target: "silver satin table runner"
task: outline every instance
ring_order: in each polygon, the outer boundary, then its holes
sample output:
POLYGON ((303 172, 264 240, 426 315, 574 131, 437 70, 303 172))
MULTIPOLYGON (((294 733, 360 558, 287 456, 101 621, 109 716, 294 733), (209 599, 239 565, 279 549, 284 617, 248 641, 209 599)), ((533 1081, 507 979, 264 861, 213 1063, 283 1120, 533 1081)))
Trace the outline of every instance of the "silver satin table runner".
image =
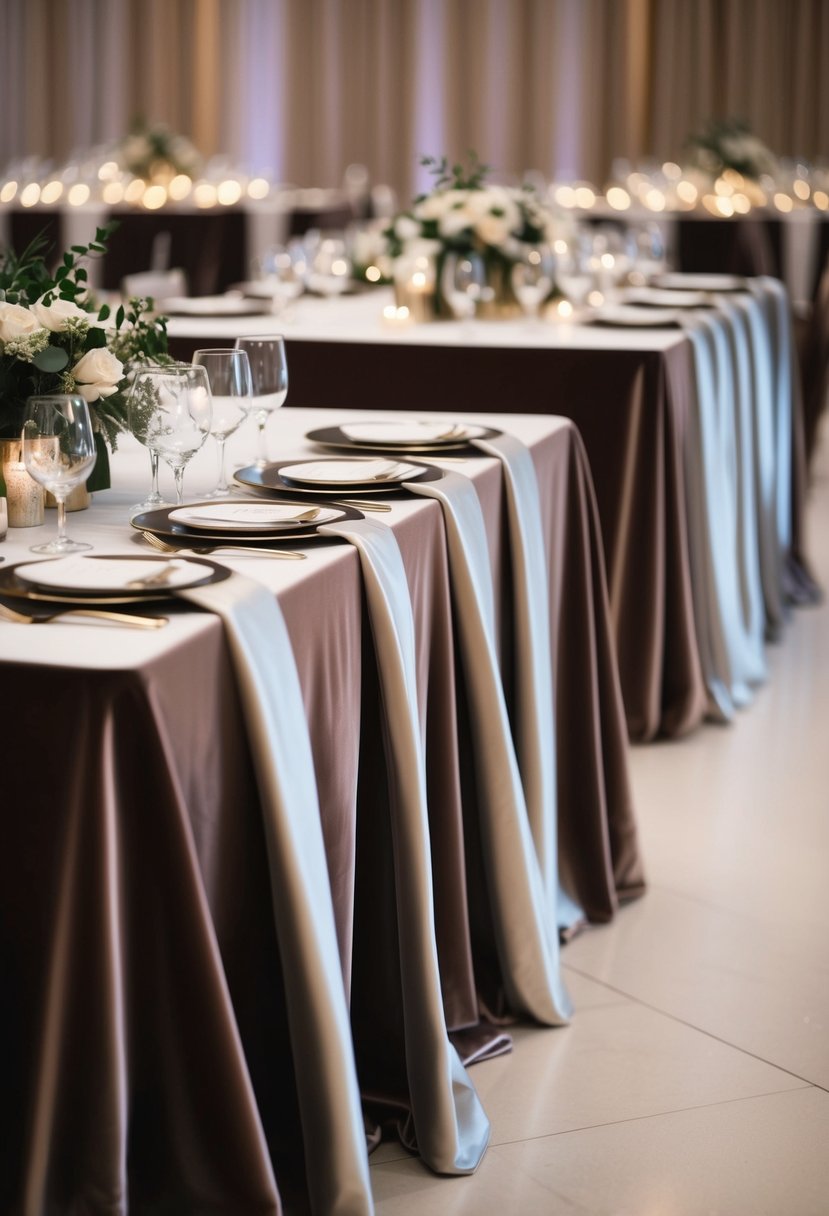
POLYGON ((743 598, 747 580, 741 581, 746 553, 745 512, 741 514, 740 485, 754 485, 753 458, 747 462, 746 447, 741 445, 738 415, 740 394, 733 350, 726 334, 726 319, 718 315, 713 318, 695 317, 685 325, 693 347, 697 406, 690 418, 685 453, 686 493, 693 595, 698 642, 712 715, 727 721, 733 718, 736 709, 752 700, 751 686, 765 679, 766 668, 757 621, 757 606, 754 592, 743 598))
MULTIPOLYGON (((547 669, 538 671, 538 683, 521 679, 524 756, 532 773, 533 813, 529 811, 507 709, 497 654, 492 574, 483 517, 473 482, 457 472, 449 472, 437 483, 406 483, 411 492, 438 499, 444 512, 453 593, 468 693, 483 842, 494 929, 504 985, 511 1006, 548 1025, 564 1024, 572 1010, 560 973, 559 936, 559 894, 556 859, 553 698, 545 682, 550 671, 548 598, 535 597, 525 583, 522 619, 532 621, 546 636, 547 669), (528 723, 532 706, 541 715, 535 727, 540 734, 531 739, 528 723)), ((566 912, 579 915, 568 901, 566 912)))
POLYGON ((221 583, 179 591, 177 596, 222 617, 243 708, 264 817, 275 925, 283 965, 290 1036, 307 1158, 307 1183, 314 1216, 371 1216, 373 1209, 365 1134, 324 849, 314 769, 305 711, 291 643, 279 605, 270 590, 236 573, 221 583))
POLYGON ((414 621, 404 565, 393 531, 378 520, 365 520, 319 526, 319 534, 343 538, 355 546, 360 558, 392 757, 390 768, 395 784, 391 823, 395 865, 396 902, 400 937, 400 958, 406 1062, 414 1139, 423 1161, 439 1174, 470 1174, 479 1164, 489 1141, 490 1127, 476 1092, 446 1031, 435 936, 425 764, 417 695, 414 621))

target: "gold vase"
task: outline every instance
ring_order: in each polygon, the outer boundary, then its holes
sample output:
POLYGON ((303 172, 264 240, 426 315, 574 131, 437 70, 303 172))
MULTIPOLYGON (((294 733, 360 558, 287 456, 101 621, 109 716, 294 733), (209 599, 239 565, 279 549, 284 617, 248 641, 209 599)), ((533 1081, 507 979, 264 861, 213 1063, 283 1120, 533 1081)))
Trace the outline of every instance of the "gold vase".
POLYGON ((0 470, 5 483, 8 512, 8 526, 13 527, 29 527, 41 525, 44 520, 45 491, 42 486, 30 477, 22 460, 21 441, 17 439, 0 439, 0 470))
MULTIPOLYGON (((84 510, 90 507, 92 500, 92 496, 85 481, 73 489, 67 496, 65 505, 68 512, 84 510)), ((47 509, 57 507, 57 502, 53 495, 47 491, 45 495, 45 505, 47 509)))

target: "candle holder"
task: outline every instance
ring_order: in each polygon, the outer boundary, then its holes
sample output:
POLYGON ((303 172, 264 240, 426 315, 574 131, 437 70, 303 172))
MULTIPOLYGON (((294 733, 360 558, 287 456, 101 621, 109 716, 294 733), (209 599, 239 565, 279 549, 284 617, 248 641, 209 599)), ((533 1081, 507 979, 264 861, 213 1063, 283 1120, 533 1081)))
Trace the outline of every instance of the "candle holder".
POLYGON ((22 460, 21 442, 18 438, 11 440, 0 440, 0 470, 6 489, 8 527, 32 527, 41 525, 44 521, 45 490, 29 474, 22 460))
POLYGON ((434 260, 430 257, 419 255, 411 258, 399 258, 395 266, 394 275, 395 302, 399 314, 401 309, 408 309, 407 319, 416 323, 430 322, 436 320, 436 269, 434 260))

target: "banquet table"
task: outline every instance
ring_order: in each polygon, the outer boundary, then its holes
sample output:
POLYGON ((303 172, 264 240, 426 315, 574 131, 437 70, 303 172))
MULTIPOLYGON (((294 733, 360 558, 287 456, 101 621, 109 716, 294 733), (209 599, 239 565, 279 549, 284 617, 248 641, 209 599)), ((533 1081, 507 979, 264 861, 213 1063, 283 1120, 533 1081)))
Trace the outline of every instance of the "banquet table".
MULTIPOLYGON (((298 1111, 307 1061, 292 1042, 291 975, 274 915, 252 747, 222 624, 216 614, 165 602, 166 628, 146 633, 96 623, 58 622, 34 628, 0 622, 0 654, 7 708, 4 814, 0 842, 0 1030, 0 1209, 11 1212, 306 1211, 310 1178, 325 1174, 339 1199, 311 1210, 349 1213, 370 1211, 370 1197, 347 1195, 321 1128, 298 1111)), ((396 1119, 405 1141, 413 1080, 428 1065, 409 1058, 405 1030, 412 998, 399 987, 400 949, 388 792, 394 785, 380 651, 373 646, 356 550, 333 536, 297 547, 305 561, 217 554, 216 560, 268 589, 284 615, 307 720, 333 919, 364 1116, 375 1130, 396 1119)), ((603 921, 644 888, 627 772, 625 733, 592 483, 579 437, 568 420, 510 414, 485 419, 522 439, 532 453, 544 525, 553 671, 560 882, 585 919, 603 921)), ((518 1012, 507 999, 482 860, 474 743, 470 742, 442 515, 433 499, 402 496, 383 516, 400 551, 414 624, 417 694, 426 765, 434 924, 440 1003, 460 1061, 504 1043, 503 1028, 518 1012)), ((515 674, 503 477, 499 461, 478 451, 441 466, 472 479, 485 524, 505 694, 511 706, 515 674)), ((127 515, 149 477, 147 454, 126 437, 112 461, 113 489, 96 495, 91 509, 70 516, 70 531, 106 554, 139 552, 127 515)), ((311 453, 305 432, 350 417, 341 410, 283 410, 270 424, 269 441, 280 458, 311 453)), ((22 561, 54 525, 11 530, 0 551, 7 564, 22 561)), ((205 493, 215 479, 212 451, 202 450, 185 473, 188 497, 205 493)), ((238 465, 254 437, 240 430, 229 447, 238 465)))
MULTIPOLYGON (((692 341, 690 330, 713 326, 720 339, 735 343, 751 310, 754 336, 761 346, 783 344, 782 296, 771 280, 758 280, 755 293, 720 298, 715 310, 688 311, 679 327, 613 328, 587 324, 507 320, 408 325, 384 318, 390 294, 366 293, 335 301, 305 299, 281 317, 170 319, 171 350, 187 359, 195 346, 229 344, 239 332, 266 333, 278 326, 286 335, 291 379, 289 406, 321 406, 333 399, 366 411, 406 408, 451 413, 459 408, 566 415, 576 423, 585 445, 596 490, 608 576, 611 612, 629 733, 634 741, 684 734, 723 704, 718 684, 705 669, 699 597, 700 542, 699 529, 689 517, 691 487, 701 466, 699 368, 713 357, 692 341)), ((780 436, 780 490, 790 483, 789 460, 794 470, 792 537, 781 544, 800 546, 803 478, 796 395, 791 358, 775 355, 773 379, 785 399, 780 407, 795 429, 791 442, 780 436)), ((716 378, 726 414, 737 399, 737 371, 720 351, 716 378)), ((772 367, 758 364, 741 370, 741 391, 751 398, 746 408, 754 410, 754 388, 772 367)), ((780 633, 782 609, 779 602, 770 614, 769 633, 780 633)), ((728 438, 721 427, 719 459, 727 461, 728 438)), ((755 477, 747 466, 741 475, 755 477)))

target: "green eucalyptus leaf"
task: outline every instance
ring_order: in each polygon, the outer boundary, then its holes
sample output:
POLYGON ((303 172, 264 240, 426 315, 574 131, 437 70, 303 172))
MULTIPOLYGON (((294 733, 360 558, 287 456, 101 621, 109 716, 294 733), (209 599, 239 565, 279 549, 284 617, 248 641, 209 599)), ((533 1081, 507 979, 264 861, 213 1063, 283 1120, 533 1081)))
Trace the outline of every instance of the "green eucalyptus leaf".
POLYGON ((106 333, 104 329, 96 327, 91 327, 85 339, 85 344, 88 349, 95 349, 104 347, 106 344, 106 333))
POLYGON ((112 313, 109 305, 105 303, 101 307, 98 312, 97 317, 98 321, 104 321, 108 319, 112 313))
POLYGON ((59 347, 47 346, 33 357, 33 364, 41 371, 47 373, 56 373, 61 371, 68 365, 69 357, 67 351, 59 347))

